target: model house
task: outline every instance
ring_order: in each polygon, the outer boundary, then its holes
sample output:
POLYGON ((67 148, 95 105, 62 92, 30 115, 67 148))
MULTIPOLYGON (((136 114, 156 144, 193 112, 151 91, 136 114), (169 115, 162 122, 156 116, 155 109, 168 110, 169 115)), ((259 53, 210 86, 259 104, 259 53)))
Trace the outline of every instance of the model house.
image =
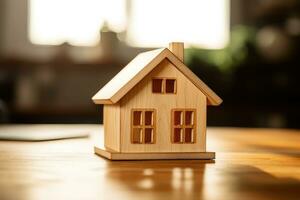
POLYGON ((169 48, 165 48, 146 52, 138 55, 102 88, 92 99, 97 104, 104 104, 103 118, 104 120, 104 141, 105 147, 99 147, 95 146, 95 153, 99 155, 113 160, 148 159, 213 159, 215 156, 214 152, 206 152, 206 111, 207 105, 218 106, 223 100, 217 95, 203 82, 183 63, 184 51, 184 47, 183 43, 170 43, 169 48))

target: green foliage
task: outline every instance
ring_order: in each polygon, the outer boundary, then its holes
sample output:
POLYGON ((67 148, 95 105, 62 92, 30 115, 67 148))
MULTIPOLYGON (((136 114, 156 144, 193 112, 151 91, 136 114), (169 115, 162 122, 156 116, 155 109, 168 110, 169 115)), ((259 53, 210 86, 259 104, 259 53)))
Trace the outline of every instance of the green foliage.
POLYGON ((255 37, 255 31, 253 28, 245 26, 237 26, 232 29, 228 46, 223 49, 213 50, 207 50, 195 48, 191 48, 186 51, 185 59, 186 58, 186 63, 190 63, 195 58, 200 60, 208 64, 208 65, 212 65, 218 67, 221 71, 228 72, 232 70, 233 68, 237 66, 245 60, 249 54, 248 49, 248 44, 253 44, 255 37))

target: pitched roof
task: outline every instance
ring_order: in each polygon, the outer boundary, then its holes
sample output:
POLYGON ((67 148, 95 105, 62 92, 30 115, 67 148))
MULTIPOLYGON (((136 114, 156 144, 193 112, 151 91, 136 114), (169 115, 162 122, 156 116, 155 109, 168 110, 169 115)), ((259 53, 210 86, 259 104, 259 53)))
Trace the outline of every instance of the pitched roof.
POLYGON ((163 59, 167 59, 193 83, 207 98, 208 105, 218 105, 222 103, 222 99, 215 93, 202 81, 186 66, 167 48, 164 48, 155 50, 142 53, 137 56, 115 76, 101 89, 91 98, 97 104, 112 104, 116 103, 125 95, 139 82, 160 63, 163 59))

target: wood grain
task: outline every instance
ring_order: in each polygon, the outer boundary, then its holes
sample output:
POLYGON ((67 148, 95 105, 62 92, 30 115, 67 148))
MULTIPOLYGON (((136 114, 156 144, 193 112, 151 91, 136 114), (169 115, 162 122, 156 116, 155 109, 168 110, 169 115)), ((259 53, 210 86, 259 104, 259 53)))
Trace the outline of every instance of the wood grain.
POLYGON ((180 59, 176 56, 167 48, 162 48, 164 49, 159 49, 142 53, 137 56, 114 77, 102 88, 91 98, 97 104, 109 104, 116 103, 122 98, 146 76, 153 70, 157 67, 159 63, 166 59, 170 61, 176 68, 198 88, 207 98, 208 105, 214 105, 216 106, 222 104, 222 99, 201 80, 186 66, 182 63, 180 59))
POLYGON ((180 61, 184 62, 184 43, 180 42, 172 42, 170 43, 169 44, 169 49, 180 61))
POLYGON ((154 152, 148 153, 141 152, 135 153, 128 153, 112 151, 96 145, 94 148, 94 152, 98 155, 104 158, 106 158, 110 160, 118 161, 123 160, 121 161, 143 160, 141 161, 152 160, 207 160, 207 162, 214 162, 211 160, 215 159, 215 152, 165 152, 167 153, 160 152, 152 153, 154 152))
POLYGON ((100 90, 91 98, 97 104, 103 104, 116 103, 137 83, 148 73, 162 60, 165 55, 164 49, 156 49, 158 50, 147 51, 149 52, 142 53, 137 56, 129 63, 114 77, 100 90))
POLYGON ((120 139, 121 135, 121 129, 120 110, 120 106, 118 103, 111 105, 104 105, 103 108, 104 131, 105 135, 104 139, 105 141, 105 147, 112 150, 116 151, 120 151, 121 149, 120 139))
POLYGON ((121 152, 204 152, 206 151, 205 147, 206 141, 205 141, 206 127, 206 98, 204 94, 169 61, 165 59, 150 73, 124 96, 120 101, 121 113, 121 152), (157 111, 156 134, 156 142, 153 144, 132 144, 130 136, 131 134, 131 122, 130 117, 132 109, 144 109, 147 108, 154 109, 157 111), (186 143, 184 144, 172 143, 171 138, 172 131, 171 126, 171 111, 176 108, 196 109, 197 120, 195 138, 195 143, 186 143), (155 77, 175 77, 177 81, 177 94, 163 94, 151 93, 152 87, 152 78, 155 77))
MULTIPOLYGON (((207 150, 216 150, 217 157, 214 164, 198 160, 140 161, 120 161, 112 162, 93 154, 94 143, 104 130, 98 125, 74 125, 77 129, 90 131, 93 135, 88 139, 74 139, 43 142, 24 142, 0 141, 0 200, 22 200, 85 199, 103 199, 142 200, 155 199, 159 200, 172 199, 178 200, 187 199, 233 199, 259 200, 266 199, 279 200, 283 199, 294 200, 300 200, 300 130, 272 129, 217 128, 208 128, 207 150)), ((67 126, 61 129, 68 130, 67 126)), ((53 127, 50 125, 45 129, 53 127)))

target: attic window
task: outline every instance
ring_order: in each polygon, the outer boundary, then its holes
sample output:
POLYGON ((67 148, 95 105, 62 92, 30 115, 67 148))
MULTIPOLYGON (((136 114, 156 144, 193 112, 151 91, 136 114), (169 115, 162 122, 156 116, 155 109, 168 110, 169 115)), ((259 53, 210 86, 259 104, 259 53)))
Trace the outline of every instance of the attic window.
POLYGON ((152 92, 155 93, 159 93, 163 94, 164 93, 171 94, 175 94, 176 92, 176 79, 172 78, 153 78, 152 81, 152 92))
POLYGON ((152 79, 152 92, 155 93, 163 93, 163 79, 152 79))
POLYGON ((175 84, 176 80, 174 79, 166 79, 166 93, 175 93, 175 84))

